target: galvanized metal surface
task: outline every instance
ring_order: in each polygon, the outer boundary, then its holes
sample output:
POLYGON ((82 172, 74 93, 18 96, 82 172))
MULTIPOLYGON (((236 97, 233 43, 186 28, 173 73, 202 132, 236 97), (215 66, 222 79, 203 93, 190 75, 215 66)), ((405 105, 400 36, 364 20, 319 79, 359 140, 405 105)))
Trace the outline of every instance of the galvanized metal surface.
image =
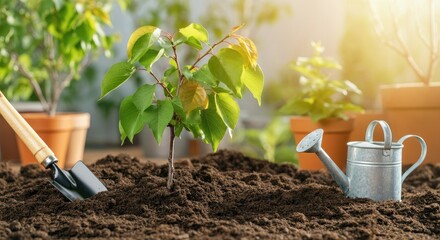
POLYGON ((330 158, 321 147, 323 133, 322 129, 315 130, 308 135, 297 145, 297 152, 312 152, 316 153, 334 179, 342 189, 347 196, 353 198, 368 198, 375 201, 394 200, 401 201, 401 195, 402 183, 409 174, 422 163, 425 158, 427 150, 426 144, 422 138, 416 135, 407 135, 403 137, 397 142, 392 143, 392 134, 389 126, 384 120, 374 120, 369 125, 367 129, 365 142, 351 142, 347 143, 348 147, 347 160, 347 175, 344 174, 330 158), (421 145, 421 154, 416 163, 412 166, 402 175, 402 156, 403 142, 410 138, 416 138, 421 145), (373 135, 374 129, 379 123, 384 133, 384 142, 377 142, 373 141, 373 135))

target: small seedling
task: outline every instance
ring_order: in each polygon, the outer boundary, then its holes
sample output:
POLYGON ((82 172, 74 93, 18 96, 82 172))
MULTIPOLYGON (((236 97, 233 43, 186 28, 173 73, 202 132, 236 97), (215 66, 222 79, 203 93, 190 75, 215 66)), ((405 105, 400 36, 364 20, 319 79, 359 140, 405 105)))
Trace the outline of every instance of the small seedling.
POLYGON ((132 142, 134 136, 140 132, 146 124, 151 130, 157 142, 160 144, 165 127, 169 127, 170 133, 168 164, 168 175, 167 188, 171 188, 173 183, 174 165, 174 139, 179 137, 184 129, 192 133, 195 138, 200 138, 212 146, 214 152, 227 131, 231 132, 236 126, 239 117, 240 109, 235 99, 242 97, 244 90, 248 89, 260 105, 263 86, 263 74, 257 62, 258 56, 257 50, 251 39, 236 34, 240 27, 236 27, 228 34, 214 44, 210 44, 208 33, 202 25, 192 23, 172 34, 153 26, 143 26, 134 31, 130 37, 127 46, 128 60, 114 64, 105 75, 102 81, 101 92, 101 99, 131 78, 136 71, 142 71, 148 73, 147 83, 137 88, 133 95, 126 96, 121 103, 119 111, 119 127, 122 143, 127 138, 132 142), (195 58, 187 60, 181 59, 183 51, 196 51, 195 58))

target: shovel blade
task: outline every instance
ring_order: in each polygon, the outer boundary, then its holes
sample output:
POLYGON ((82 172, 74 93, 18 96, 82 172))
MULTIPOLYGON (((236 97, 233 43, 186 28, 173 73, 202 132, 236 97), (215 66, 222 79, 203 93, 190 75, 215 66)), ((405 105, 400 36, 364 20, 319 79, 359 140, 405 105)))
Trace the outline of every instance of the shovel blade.
POLYGON ((52 184, 55 187, 66 197, 71 201, 78 200, 82 200, 89 197, 93 196, 102 191, 107 191, 107 189, 101 182, 89 169, 82 161, 78 161, 73 167, 72 169, 68 171, 62 170, 55 166, 57 168, 52 184))

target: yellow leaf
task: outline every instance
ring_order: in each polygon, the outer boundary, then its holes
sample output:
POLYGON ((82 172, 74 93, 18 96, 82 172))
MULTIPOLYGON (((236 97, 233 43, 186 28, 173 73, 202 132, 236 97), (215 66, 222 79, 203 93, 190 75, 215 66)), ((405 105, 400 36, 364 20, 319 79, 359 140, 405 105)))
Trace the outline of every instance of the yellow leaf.
POLYGON ((132 57, 132 49, 137 40, 144 35, 149 33, 153 33, 157 28, 153 26, 144 26, 135 30, 131 35, 128 41, 127 46, 127 55, 129 59, 132 57))
POLYGON ((254 69, 257 64, 258 56, 258 52, 255 45, 251 39, 241 36, 237 38, 237 39, 241 48, 243 49, 246 54, 246 58, 248 59, 250 63, 254 69))
POLYGON ((239 45, 231 45, 228 47, 240 53, 242 56, 244 62, 243 62, 245 66, 251 66, 251 64, 250 59, 249 59, 247 54, 243 48, 239 45))
POLYGON ((205 90, 200 84, 195 81, 192 81, 184 80, 179 93, 179 97, 181 101, 186 114, 188 114, 193 110, 198 108, 207 109, 208 107, 209 102, 206 91, 205 90))
POLYGON ((111 20, 109 15, 108 12, 105 11, 97 7, 91 10, 93 15, 99 18, 101 21, 110 26, 112 26, 111 20))

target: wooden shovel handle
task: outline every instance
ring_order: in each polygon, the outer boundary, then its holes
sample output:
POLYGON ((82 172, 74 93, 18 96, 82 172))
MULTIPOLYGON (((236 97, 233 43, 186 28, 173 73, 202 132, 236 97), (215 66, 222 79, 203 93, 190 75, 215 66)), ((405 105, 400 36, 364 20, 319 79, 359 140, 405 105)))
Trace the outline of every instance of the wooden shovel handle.
POLYGON ((12 128, 19 137, 25 144, 41 165, 44 160, 50 156, 54 156, 54 154, 50 148, 46 144, 38 135, 34 130, 15 109, 6 98, 0 90, 0 113, 12 128))

